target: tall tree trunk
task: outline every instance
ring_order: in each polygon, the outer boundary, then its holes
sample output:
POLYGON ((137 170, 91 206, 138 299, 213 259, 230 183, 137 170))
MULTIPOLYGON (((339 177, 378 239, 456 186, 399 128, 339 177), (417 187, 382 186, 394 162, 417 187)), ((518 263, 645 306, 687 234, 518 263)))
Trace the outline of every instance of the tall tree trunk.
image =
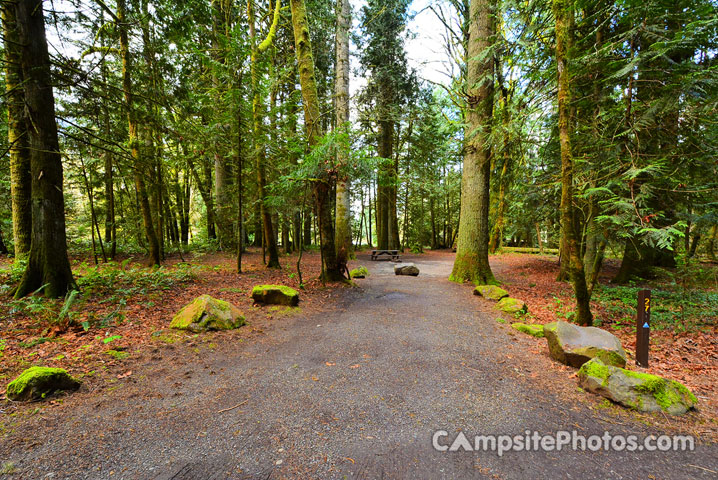
POLYGON ((145 236, 148 242, 149 257, 148 261, 149 265, 160 265, 161 254, 159 241, 154 226, 149 199, 144 177, 144 171, 150 166, 143 164, 140 154, 140 141, 138 137, 138 125, 134 106, 132 84, 132 61, 129 49, 128 31, 129 25, 126 20, 126 0, 117 0, 117 16, 120 40, 120 53, 122 60, 122 72, 125 106, 128 119, 128 132, 131 155, 133 162, 135 188, 138 196, 143 222, 145 236))
POLYGON ((21 63, 22 47, 18 37, 16 18, 16 1, 9 0, 1 3, 4 41, 5 61, 6 102, 8 113, 8 138, 10 161, 11 203, 13 230, 13 237, 16 261, 25 258, 30 250, 32 226, 31 191, 31 172, 29 142, 29 137, 24 100, 23 72, 21 63))
MULTIPOLYGON (((290 0, 295 44, 304 109, 306 134, 309 148, 313 148, 321 136, 320 113, 309 29, 304 0, 290 0)), ((342 268, 337 260, 334 239, 331 202, 331 193, 336 179, 326 172, 321 172, 313 183, 315 202, 321 245, 320 249, 323 263, 322 280, 327 281, 338 281, 344 279, 342 268)))
MULTIPOLYGON (((104 162, 104 175, 105 197, 105 241, 109 247, 109 255, 110 259, 114 260, 116 253, 116 235, 115 206, 114 188, 113 167, 113 156, 109 151, 103 152, 104 162)), ((107 126, 109 126, 109 118, 107 118, 107 126)), ((107 129, 105 133, 109 133, 107 129)))
POLYGON ((508 167, 510 160, 510 155, 506 154, 504 157, 504 161, 499 181, 498 203, 497 206, 495 223, 491 233, 489 244, 489 249, 490 253, 495 253, 497 249, 501 246, 505 221, 506 199, 506 193, 508 181, 508 167))
POLYGON ((711 228, 711 232, 709 236, 709 239, 706 246, 706 252, 709 260, 714 261, 716 260, 715 251, 715 244, 718 237, 718 225, 713 225, 711 228))
MULTIPOLYGON (((243 184, 244 150, 244 142, 242 126, 241 106, 242 102, 241 98, 237 102, 235 115, 236 123, 236 161, 237 207, 237 272, 242 274, 242 259, 245 247, 244 213, 243 184)), ((241 76, 237 83, 241 85, 241 76)))
MULTIPOLYGON (((335 94, 336 128, 341 129, 348 128, 349 116, 349 31, 351 23, 351 13, 349 0, 337 0, 336 58, 335 94)), ((340 262, 345 262, 354 257, 351 228, 350 178, 342 173, 337 179, 336 192, 336 215, 335 224, 337 256, 340 262)), ((346 148, 340 147, 337 153, 337 158, 340 168, 347 165, 349 157, 349 144, 346 148)))
POLYGON ((4 237, 3 236, 1 228, 0 230, 0 254, 4 255, 8 254, 8 250, 6 245, 4 241, 4 237))
MULTIPOLYGON (((389 249, 391 240, 390 230, 391 230, 390 208, 391 198, 391 183, 393 182, 392 167, 394 127, 394 123, 391 119, 384 118, 379 121, 379 134, 378 155, 384 159, 378 170, 377 183, 377 210, 376 214, 377 222, 377 245, 379 249, 389 249)), ((377 108, 380 112, 388 110, 389 106, 382 106, 377 108)))
POLYGON ((183 152, 188 162, 189 172, 196 184, 202 198, 205 204, 206 212, 206 220, 207 236, 210 240, 216 238, 214 207, 214 202, 212 193, 211 168, 209 165, 209 160, 202 158, 203 171, 205 176, 206 181, 202 181, 196 169, 192 158, 188 156, 183 145, 183 152))
POLYGON ((494 60, 487 52, 493 45, 495 34, 495 0, 471 0, 470 9, 470 19, 467 58, 467 126, 465 130, 465 149, 463 167, 459 228, 456 256, 450 280, 457 282, 469 281, 476 284, 490 284, 496 282, 488 262, 489 220, 490 165, 491 155, 490 139, 494 92, 494 60))
POLYGON ((577 322, 582 325, 592 325, 593 319, 590 309, 590 294, 587 287, 583 261, 580 254, 575 223, 575 215, 573 203, 573 160, 571 148, 570 127, 570 107, 571 89, 569 71, 569 25, 574 14, 573 9, 573 3, 569 0, 554 0, 553 5, 556 27, 556 59, 558 67, 558 94, 559 134, 562 171, 562 191, 560 208, 562 232, 562 250, 563 260, 567 262, 569 275, 573 287, 577 305, 577 322))
POLYGON ((255 164, 261 216, 263 227, 263 240, 269 257, 267 268, 280 268, 276 238, 271 219, 271 213, 266 203, 266 178, 265 174, 266 156, 266 150, 263 121, 264 110, 259 85, 260 76, 258 55, 270 46, 276 31, 276 25, 279 16, 280 0, 275 0, 275 22, 273 22, 273 28, 266 39, 258 46, 256 42, 255 24, 253 0, 249 0, 247 5, 248 11, 249 32, 252 40, 251 79, 253 94, 253 117, 255 164))
POLYGON ((63 170, 58 138, 50 65, 46 36, 42 0, 19 0, 16 4, 16 21, 19 42, 22 47, 20 58, 24 81, 24 104, 28 114, 28 123, 34 127, 29 129, 29 139, 31 174, 32 212, 31 244, 26 269, 15 292, 15 298, 20 298, 41 288, 46 297, 62 297, 69 291, 76 288, 67 254, 63 185, 63 170))

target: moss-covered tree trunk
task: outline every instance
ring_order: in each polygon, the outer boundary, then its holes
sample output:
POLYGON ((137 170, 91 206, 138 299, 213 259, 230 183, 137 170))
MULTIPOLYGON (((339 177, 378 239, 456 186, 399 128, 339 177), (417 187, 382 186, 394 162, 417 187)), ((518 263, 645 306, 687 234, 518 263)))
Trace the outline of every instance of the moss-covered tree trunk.
POLYGON ((488 52, 495 40, 495 4, 493 0, 471 0, 470 8, 469 31, 467 54, 467 97, 465 139, 459 227, 456 256, 450 280, 457 282, 469 281, 478 284, 496 283, 488 261, 490 168, 491 147, 489 141, 491 127, 494 93, 494 59, 488 52))
MULTIPOLYGON (((351 23, 351 13, 349 0, 337 0, 336 58, 335 95, 336 128, 344 128, 348 126, 349 118, 349 31, 351 23)), ((337 256, 340 262, 344 262, 353 257, 353 248, 351 226, 350 178, 343 174, 337 179, 336 192, 336 213, 335 224, 337 256)), ((339 165, 347 165, 349 157, 348 144, 345 148, 340 148, 337 154, 339 165)))
MULTIPOLYGON (((234 196, 232 192, 235 178, 232 166, 232 157, 224 149, 215 145, 214 153, 215 189, 214 193, 217 233, 220 248, 225 251, 231 251, 235 246, 236 239, 233 220, 234 206, 234 196)), ((212 77, 215 99, 218 106, 224 102, 224 93, 226 89, 220 80, 216 69, 226 64, 226 37, 231 26, 228 22, 229 15, 227 10, 231 7, 225 0, 212 0, 211 4, 212 12, 212 58, 216 65, 213 71, 212 77)), ((218 121, 216 125, 217 130, 222 128, 218 121)))
MULTIPOLYGON (((314 63, 304 0, 290 0, 295 43, 295 49, 297 58, 304 109, 306 135, 309 148, 315 147, 321 135, 320 112, 317 91, 317 84, 314 71, 314 63)), ((336 256, 332 215, 332 202, 333 184, 336 180, 332 175, 323 171, 313 183, 315 207, 321 244, 322 268, 322 279, 326 281, 337 281, 345 279, 336 256)))
POLYGON ((505 224, 506 198, 506 192, 508 185, 508 168, 510 161, 510 156, 507 151, 504 156, 504 160, 499 181, 499 189, 497 202, 496 217, 495 223, 491 232, 489 243, 489 249, 490 253, 495 253, 497 249, 501 246, 505 224))
POLYGON ((715 244, 718 237, 718 225, 713 225, 711 228, 709 238, 706 245, 706 253, 710 261, 716 261, 715 248, 715 244))
POLYGON ((253 114, 253 127, 254 155, 260 210, 260 217, 262 221, 262 230, 265 248, 269 256, 267 263, 267 268, 280 268, 278 251, 275 234, 271 218, 271 213, 266 203, 266 174, 265 170, 266 160, 266 145, 263 121, 264 107, 259 86, 260 75, 259 66, 259 54, 271 45, 279 15, 280 1, 276 0, 275 7, 275 21, 269 35, 265 41, 258 46, 256 40, 255 21, 253 1, 249 0, 247 5, 248 11, 249 32, 252 40, 251 77, 253 96, 252 108, 253 114))
POLYGON ((58 138, 48 50, 46 38, 42 0, 19 0, 15 5, 18 39, 22 48, 20 57, 24 81, 24 103, 28 116, 28 123, 33 126, 28 131, 32 180, 31 185, 32 198, 31 203, 32 214, 31 243, 26 269, 15 292, 15 297, 20 298, 41 288, 47 297, 60 297, 76 287, 72 274, 67 254, 63 185, 63 170, 58 138))
POLYGON ((140 141, 138 137, 138 124, 134 104, 132 85, 132 60, 129 49, 128 30, 129 24, 126 20, 126 0, 117 0, 117 17, 120 36, 120 54, 122 61, 122 67, 123 89, 126 112, 128 120, 128 138, 131 156, 133 160, 134 181, 142 217, 145 236, 148 242, 149 257, 148 261, 149 265, 160 265, 161 257, 160 246, 153 222, 150 203, 143 173, 150 167, 143 163, 140 151, 140 141))
MULTIPOLYGON (((107 151, 103 153, 104 167, 105 209, 105 242, 109 247, 109 255, 110 259, 114 260, 116 256, 117 238, 114 186, 114 176, 113 172, 114 164, 113 152, 107 151)), ((110 113, 107 107, 106 102, 102 102, 102 118, 104 134, 109 138, 111 134, 110 113)), ((100 65, 102 78, 105 85, 104 90, 105 95, 109 97, 107 82, 107 66, 103 57, 100 65)))
POLYGON ((16 261, 25 258, 30 250, 32 225, 30 157, 29 140, 24 100, 23 74, 21 63, 21 46, 18 36, 16 20, 16 1, 9 0, 1 3, 4 42, 5 62, 5 73, 8 140, 10 159, 11 202, 13 229, 13 237, 16 261))
POLYGON ((573 160, 571 148, 570 127, 570 105, 571 91, 568 54, 569 48, 569 27, 570 19, 573 15, 573 3, 569 0, 554 0, 553 9, 555 18, 556 44, 556 60, 558 68, 558 105, 560 150, 562 170, 561 182, 562 190, 560 209, 561 215, 561 238, 563 261, 567 262, 568 273, 573 287, 577 305, 577 322, 582 325, 591 325, 593 318, 590 309, 590 295, 587 287, 583 261, 578 244, 573 201, 573 160))

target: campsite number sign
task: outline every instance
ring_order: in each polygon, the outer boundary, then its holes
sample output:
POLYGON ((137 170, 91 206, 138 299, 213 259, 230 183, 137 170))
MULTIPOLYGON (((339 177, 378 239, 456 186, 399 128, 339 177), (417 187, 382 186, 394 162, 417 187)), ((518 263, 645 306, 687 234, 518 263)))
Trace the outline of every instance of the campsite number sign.
POLYGON ((648 360, 650 325, 651 301, 651 290, 640 290, 638 293, 637 332, 636 343, 636 365, 643 367, 648 367, 648 360))

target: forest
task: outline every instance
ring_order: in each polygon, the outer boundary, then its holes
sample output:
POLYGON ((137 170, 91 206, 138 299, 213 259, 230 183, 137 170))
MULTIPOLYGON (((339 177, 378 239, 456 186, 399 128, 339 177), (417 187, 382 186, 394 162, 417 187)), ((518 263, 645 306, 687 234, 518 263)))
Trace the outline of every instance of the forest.
POLYGON ((427 4, 444 26, 444 48, 452 77, 443 84, 428 83, 408 63, 404 45, 413 11, 409 1, 366 2, 352 16, 349 4, 318 0, 303 2, 155 2, 142 0, 116 3, 67 1, 42 9, 25 2, 3 2, 4 66, 6 135, 2 135, 0 250, 27 266, 14 294, 16 299, 40 289, 47 297, 63 296, 76 285, 66 254, 89 252, 94 263, 111 261, 124 252, 146 255, 149 265, 161 265, 167 256, 205 247, 236 253, 238 273, 245 246, 262 247, 268 269, 277 267, 280 254, 320 245, 325 280, 342 280, 341 266, 362 246, 392 249, 457 248, 453 277, 458 281, 492 281, 487 257, 503 245, 561 248, 562 272, 574 285, 580 323, 590 324, 589 299, 607 252, 623 260, 614 281, 624 283, 656 266, 675 266, 677 260, 702 255, 713 261, 718 230, 716 183, 716 8, 713 2, 488 2, 450 1, 427 4), (362 87, 350 99, 349 78, 361 77, 362 87), (350 72, 350 35, 356 52, 356 72, 350 72))
MULTIPOLYGON (((97 396, 115 406, 132 401, 164 414, 187 406, 190 386, 208 397, 216 422, 250 409, 259 416, 276 414, 273 401, 287 412, 240 428, 276 440, 272 424, 312 425, 310 437, 333 422, 345 422, 379 438, 396 426, 388 413, 373 423, 351 415, 415 403, 419 413, 406 409, 416 439, 449 417, 428 403, 447 374, 441 408, 484 397, 488 374, 510 379, 513 391, 496 382, 491 387, 508 407, 526 416, 521 398, 537 398, 552 425, 590 423, 605 410, 614 425, 644 425, 716 440, 718 349, 718 2, 709 0, 0 0, 2 31, 0 121, 0 379, 3 384, 25 368, 69 368, 79 397, 52 399, 47 410, 63 416, 66 400, 88 422, 97 396), (586 400, 567 380, 587 375, 584 363, 555 366, 548 321, 595 328, 617 341, 624 369, 627 357, 641 371, 685 382, 660 383, 660 392, 638 388, 638 402, 586 400), (189 301, 213 301, 231 313, 234 332, 177 333, 173 316, 189 301), (641 395, 654 394, 654 412, 668 412, 668 389, 687 403, 685 421, 663 416, 634 417, 611 409, 619 404, 646 413, 641 395), (642 315, 635 302, 652 298, 650 365, 638 359, 642 315), (354 375, 353 388, 376 388, 332 403, 348 412, 316 411, 354 375), (292 292, 291 303, 267 308, 256 292, 268 286, 292 292), (508 298, 522 307, 490 313, 491 300, 508 298), (163 372, 152 395, 137 391, 154 371, 163 372), (548 340, 547 349, 515 336, 513 329, 548 340), (415 278, 403 276, 401 259, 415 262, 415 278), (556 404, 578 416, 570 420, 550 410, 556 404), (217 377, 191 376, 198 364, 217 377), (380 251, 396 262, 373 262, 380 251), (301 417, 297 404, 313 414, 301 417)), ((329 451, 321 460, 296 445, 299 460, 270 460, 288 478, 332 478, 365 464, 365 474, 384 461, 329 451)), ((26 479, 45 472, 42 438, 17 454, 23 440, 0 447, 0 476, 15 472, 15 456, 26 479)), ((36 411, 11 402, 9 384, 0 407, 0 438, 41 435, 45 426, 30 430, 36 411)), ((190 444, 208 433, 162 419, 156 443, 190 433, 190 444)), ((107 461, 83 433, 75 473, 107 461)), ((419 459, 419 471, 468 479, 469 474, 440 470, 433 450, 419 459)), ((677 462, 702 474, 718 469, 711 453, 677 462)), ((96 478, 109 478, 120 466, 142 479, 148 464, 115 464, 96 478)), ((635 479, 647 472, 620 456, 616 469, 635 479)), ((108 444, 133 458, 136 438, 108 444)), ((475 410, 503 419, 488 403, 455 416, 475 418, 475 410)), ((138 406, 131 415, 116 413, 113 421, 144 422, 138 406)), ((242 471, 263 472, 264 452, 256 464, 242 459, 242 471)), ((69 426, 52 434, 70 442, 77 431, 69 426)), ((208 426, 209 436, 226 434, 233 426, 208 426)), ((414 465, 402 455, 390 468, 414 465)), ((491 459, 481 473, 502 471, 491 459)), ((156 432, 140 423, 131 432, 156 432)), ((411 478, 401 469, 388 477, 411 478)))
POLYGON ((0 251, 12 253, 16 267, 25 269, 12 294, 18 298, 39 290, 49 297, 64 296, 76 286, 67 255, 89 255, 94 263, 111 261, 123 254, 141 254, 150 266, 197 248, 236 253, 238 273, 246 247, 261 247, 267 268, 277 268, 281 254, 319 245, 325 281, 342 280, 342 266, 362 247, 409 250, 456 248, 453 280, 492 282, 487 256, 503 246, 559 248, 563 275, 574 285, 580 323, 591 324, 589 301, 607 253, 622 260, 614 281, 620 284, 700 254, 714 261, 718 227, 716 185, 716 5, 712 2, 449 1, 428 3, 425 9, 442 22, 448 81, 441 84, 426 81, 407 61, 408 24, 416 14, 409 1, 367 2, 352 11, 348 2, 232 2, 68 1, 57 3, 3 1, 4 75, 2 159, 0 166, 0 251), (361 78, 361 85, 350 99, 349 78, 361 78), (350 48, 355 50, 355 71, 350 72, 350 48))

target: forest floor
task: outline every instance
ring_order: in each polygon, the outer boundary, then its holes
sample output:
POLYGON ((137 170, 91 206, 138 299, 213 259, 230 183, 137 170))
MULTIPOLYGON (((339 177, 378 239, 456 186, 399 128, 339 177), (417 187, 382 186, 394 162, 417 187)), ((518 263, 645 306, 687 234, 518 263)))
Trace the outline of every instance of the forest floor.
MULTIPOLYGON (((84 381, 78 393, 37 404, 0 403, 0 472, 16 472, 16 478, 36 478, 52 473, 58 478, 171 478, 400 477, 416 471, 433 478, 496 478, 557 477, 569 470, 578 476, 624 478, 709 478, 717 471, 716 354, 715 320, 688 318, 684 332, 665 327, 652 333, 651 371, 683 381, 699 396, 698 410, 678 418, 634 413, 578 390, 574 370, 551 361, 544 341, 516 333, 489 303, 471 294, 471 286, 447 282, 454 255, 445 251, 405 257, 423 271, 418 278, 393 276, 391 262, 370 262, 365 254, 350 266, 367 265, 372 275, 349 286, 325 287, 315 280, 319 270, 318 253, 305 254, 303 265, 305 284, 299 309, 254 306, 249 295, 252 285, 276 282, 298 287, 294 256, 282 257, 282 271, 266 271, 261 265, 261 252, 245 255, 245 275, 236 275, 232 256, 217 254, 189 257, 190 267, 173 258, 166 267, 149 273, 132 260, 98 268, 74 264, 85 294, 61 317, 62 302, 29 300, 0 302, 0 386, 31 364, 64 367, 84 381), (692 433, 703 445, 693 453, 626 454, 606 452, 512 453, 500 458, 493 453, 438 453, 431 448, 431 432, 437 429, 474 434, 521 433, 528 429, 549 433, 561 428, 588 433, 692 433), (249 325, 235 331, 192 335, 166 329, 174 313, 197 295, 206 293, 230 301, 246 312, 249 325)), ((491 257, 492 267, 511 294, 529 304, 529 322, 545 323, 566 316, 571 305, 569 285, 556 282, 556 257, 508 254, 491 257)), ((632 345, 628 292, 620 292, 624 306, 619 308, 607 284, 594 307, 603 326, 620 336, 629 355, 632 345)), ((0 284, 8 283, 12 275, 6 261, 0 284)))
POLYGON ((5 384, 26 368, 33 365, 64 368, 80 378, 91 376, 111 380, 128 358, 145 349, 187 340, 186 334, 168 328, 173 317, 181 308, 199 295, 206 294, 231 302, 243 312, 250 327, 231 332, 219 333, 242 341, 260 332, 267 321, 320 307, 335 289, 350 288, 345 285, 324 285, 317 280, 320 270, 320 255, 316 252, 304 252, 301 263, 304 285, 301 308, 276 307, 264 309, 254 304, 251 298, 252 286, 266 284, 283 284, 299 290, 299 280, 296 268, 297 254, 281 256, 281 269, 264 269, 261 249, 251 248, 243 256, 243 275, 236 274, 236 257, 222 253, 188 254, 182 259, 176 255, 170 256, 159 269, 148 269, 143 266, 144 257, 126 257, 110 263, 96 266, 83 258, 73 258, 73 272, 82 291, 82 297, 71 302, 67 315, 60 315, 66 301, 30 297, 14 301, 7 295, 20 273, 12 268, 9 258, 0 258, 0 395, 4 390, 5 384))
MULTIPOLYGON (((592 299, 593 322, 619 337, 629 358, 628 368, 658 375, 677 380, 688 386, 698 396, 705 423, 712 430, 718 428, 718 341, 718 265, 706 263, 698 266, 686 283, 676 282, 676 274, 670 271, 659 271, 656 278, 623 286, 610 284, 610 280, 618 270, 621 262, 608 259, 592 299), (636 315, 637 291, 644 288, 652 290, 653 307, 651 321, 649 369, 635 367, 636 315)), ((525 322, 543 324, 559 320, 571 321, 575 305, 572 288, 569 283, 556 281, 559 271, 557 257, 511 253, 491 256, 491 264, 494 272, 510 295, 525 301, 530 309, 525 322)))

